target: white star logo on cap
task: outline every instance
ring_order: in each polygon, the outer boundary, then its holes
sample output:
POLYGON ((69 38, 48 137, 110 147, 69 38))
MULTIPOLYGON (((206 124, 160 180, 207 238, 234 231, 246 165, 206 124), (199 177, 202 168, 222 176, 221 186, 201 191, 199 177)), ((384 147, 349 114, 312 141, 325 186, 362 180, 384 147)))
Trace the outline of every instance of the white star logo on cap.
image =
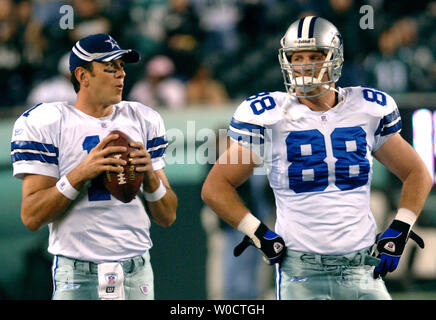
POLYGON ((109 36, 109 39, 104 41, 107 42, 111 44, 112 48, 116 47, 119 48, 120 48, 117 43, 113 38, 109 36))

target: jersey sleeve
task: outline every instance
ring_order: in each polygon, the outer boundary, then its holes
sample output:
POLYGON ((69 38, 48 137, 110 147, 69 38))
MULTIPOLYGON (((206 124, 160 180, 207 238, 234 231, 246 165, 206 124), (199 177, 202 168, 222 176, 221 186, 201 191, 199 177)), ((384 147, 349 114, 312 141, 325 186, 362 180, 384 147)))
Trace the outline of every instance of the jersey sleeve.
POLYGON ((265 139, 265 126, 263 123, 263 116, 260 114, 255 114, 252 107, 250 106, 252 102, 248 99, 239 105, 234 114, 229 125, 228 132, 228 136, 242 146, 249 149, 262 159, 263 158, 265 139))
POLYGON ((164 168, 165 166, 164 158, 168 143, 165 126, 162 118, 158 112, 152 109, 142 105, 141 104, 142 108, 146 108, 147 112, 140 112, 143 116, 143 121, 145 125, 144 130, 144 143, 147 150, 151 157, 153 169, 158 170, 164 168))
POLYGON ((381 116, 376 132, 375 130, 374 146, 372 151, 374 152, 380 148, 391 136, 397 133, 401 132, 402 125, 401 116, 396 103, 392 97, 386 94, 386 106, 383 107, 381 116))
POLYGON ((39 104, 22 114, 16 121, 13 128, 11 143, 11 160, 13 167, 13 176, 22 180, 25 174, 37 174, 59 178, 58 158, 59 154, 58 144, 60 111, 56 107, 46 104, 39 104))

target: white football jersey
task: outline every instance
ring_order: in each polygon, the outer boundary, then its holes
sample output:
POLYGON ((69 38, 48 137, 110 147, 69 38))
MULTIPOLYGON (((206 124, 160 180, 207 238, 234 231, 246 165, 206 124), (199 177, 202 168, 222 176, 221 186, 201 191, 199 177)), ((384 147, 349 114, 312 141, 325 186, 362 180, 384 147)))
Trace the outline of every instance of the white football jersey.
MULTIPOLYGON (((115 105, 112 115, 102 118, 95 118, 84 113, 65 102, 44 103, 31 108, 20 116, 14 125, 11 147, 11 155, 14 176, 21 179, 27 174, 36 174, 59 178, 78 166, 96 145, 113 130, 124 131, 132 140, 142 142, 150 154, 154 170, 162 169, 164 165, 163 156, 168 143, 162 118, 157 112, 148 107, 136 102, 122 102, 115 105)), ((104 187, 100 178, 86 182, 79 195, 62 215, 49 225, 49 252, 54 255, 60 255, 81 260, 97 262, 124 260, 143 253, 152 247, 149 229, 151 224, 141 199, 137 195, 130 203, 123 203, 112 196, 104 187)))
POLYGON ((395 102, 391 97, 382 91, 366 87, 339 88, 343 100, 334 108, 324 112, 315 112, 299 102, 297 98, 284 92, 261 93, 250 97, 237 108, 229 127, 229 136, 243 145, 257 151, 261 150, 270 183, 275 196, 277 215, 275 230, 285 241, 287 247, 293 250, 314 253, 339 255, 369 247, 374 244, 377 228, 370 206, 370 188, 372 176, 373 153, 391 136, 401 130, 401 117, 395 102))

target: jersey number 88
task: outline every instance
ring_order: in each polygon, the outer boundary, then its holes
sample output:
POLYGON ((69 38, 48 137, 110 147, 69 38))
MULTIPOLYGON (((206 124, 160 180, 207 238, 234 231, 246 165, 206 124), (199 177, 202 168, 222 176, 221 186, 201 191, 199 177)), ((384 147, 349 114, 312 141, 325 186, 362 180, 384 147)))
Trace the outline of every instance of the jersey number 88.
MULTIPOLYGON (((327 150, 325 140, 323 134, 317 129, 312 130, 296 131, 290 132, 286 139, 287 153, 287 160, 292 163, 288 166, 289 188, 297 193, 321 191, 325 190, 329 184, 328 179, 328 166, 325 160, 327 156, 327 150)), ((330 135, 331 146, 333 155, 337 160, 335 163, 335 185, 341 190, 351 190, 366 184, 368 180, 370 168, 369 161, 366 157, 366 132, 360 127, 345 127, 343 128, 336 128, 330 135)))

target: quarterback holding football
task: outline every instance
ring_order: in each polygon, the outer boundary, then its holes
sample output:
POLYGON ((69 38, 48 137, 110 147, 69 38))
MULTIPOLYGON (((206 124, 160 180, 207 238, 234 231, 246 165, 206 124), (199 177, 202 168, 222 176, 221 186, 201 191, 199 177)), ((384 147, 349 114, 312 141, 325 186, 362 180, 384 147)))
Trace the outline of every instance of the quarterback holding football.
POLYGON ((225 221, 246 235, 233 252, 237 257, 251 244, 259 249, 268 263, 276 266, 276 299, 391 299, 382 277, 395 270, 409 236, 423 248, 423 241, 411 229, 424 205, 432 184, 429 172, 417 153, 400 135, 401 125, 400 113, 393 98, 381 90, 361 86, 341 88, 334 85, 340 77, 343 64, 343 39, 336 26, 321 17, 307 16, 291 24, 282 38, 278 56, 287 92, 263 92, 248 97, 236 110, 230 123, 228 134, 233 142, 211 170, 203 185, 202 198, 225 221), (387 230, 376 240, 377 227, 370 206, 370 191, 373 158, 377 159, 402 181, 402 192, 396 216, 387 230), (270 184, 274 193, 277 210, 274 232, 251 214, 234 189, 253 173, 259 158, 263 159, 270 184), (240 158, 248 152, 252 161, 231 161, 237 154, 240 158), (373 256, 372 249, 376 242, 377 253, 373 256))
POLYGON ((23 223, 33 232, 48 224, 50 234, 48 250, 54 257, 52 271, 54 290, 52 299, 154 299, 154 284, 149 252, 152 246, 150 235, 150 216, 157 223, 167 228, 176 220, 177 197, 171 189, 163 169, 165 165, 163 159, 167 144, 166 133, 161 116, 151 108, 135 102, 121 101, 125 75, 124 64, 137 62, 140 58, 135 50, 123 50, 111 36, 106 34, 95 34, 79 40, 72 49, 69 62, 73 85, 77 94, 76 104, 72 106, 65 102, 41 103, 22 114, 15 123, 11 145, 14 176, 22 180, 22 196, 21 215, 23 223))

